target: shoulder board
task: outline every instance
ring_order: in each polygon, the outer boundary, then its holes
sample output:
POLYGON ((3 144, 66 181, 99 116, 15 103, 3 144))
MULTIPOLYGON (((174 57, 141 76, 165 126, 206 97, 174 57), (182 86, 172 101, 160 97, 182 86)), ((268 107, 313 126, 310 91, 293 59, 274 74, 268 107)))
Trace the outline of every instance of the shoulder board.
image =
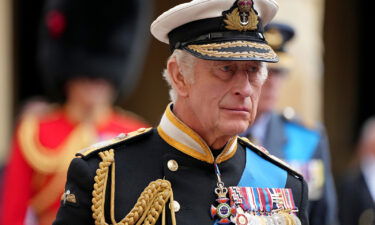
POLYGON ((259 155, 266 159, 266 160, 270 161, 275 164, 291 173, 293 175, 298 178, 302 178, 303 176, 292 168, 291 166, 282 160, 275 156, 269 153, 269 151, 265 148, 261 146, 256 145, 250 141, 250 140, 245 137, 239 137, 239 142, 246 146, 251 148, 253 150, 259 155))
POLYGON ((101 151, 106 150, 113 147, 115 145, 135 139, 135 138, 143 136, 150 133, 152 130, 151 126, 150 128, 141 128, 136 131, 131 132, 126 134, 124 133, 119 134, 117 137, 104 141, 96 143, 92 145, 77 152, 75 156, 79 158, 87 158, 101 151))

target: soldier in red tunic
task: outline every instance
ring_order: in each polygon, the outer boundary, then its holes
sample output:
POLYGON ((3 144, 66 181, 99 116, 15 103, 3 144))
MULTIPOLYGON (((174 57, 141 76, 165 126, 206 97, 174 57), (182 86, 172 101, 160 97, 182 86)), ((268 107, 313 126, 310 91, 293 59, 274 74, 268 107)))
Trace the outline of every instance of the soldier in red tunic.
MULTIPOLYGON (((10 156, 4 176, 4 186, 2 196, 2 211, 0 217, 0 224, 7 225, 21 225, 26 224, 51 225, 56 215, 64 189, 68 165, 78 150, 93 143, 111 138, 122 133, 127 133, 149 125, 132 113, 113 107, 113 103, 117 96, 124 97, 125 92, 129 92, 136 80, 136 72, 129 75, 129 71, 136 71, 128 63, 135 57, 132 49, 135 41, 141 34, 140 27, 134 25, 135 21, 124 17, 137 16, 139 6, 133 1, 117 1, 111 5, 102 8, 99 1, 91 1, 89 6, 80 1, 60 0, 53 0, 48 3, 40 34, 39 63, 45 78, 49 80, 50 88, 64 99, 60 105, 54 105, 43 102, 35 102, 26 107, 19 120, 14 136, 10 156), (111 17, 104 18, 99 15, 107 10, 111 12, 111 17), (120 87, 126 90, 119 94, 120 87)), ((143 50, 138 47, 138 52, 143 50)))

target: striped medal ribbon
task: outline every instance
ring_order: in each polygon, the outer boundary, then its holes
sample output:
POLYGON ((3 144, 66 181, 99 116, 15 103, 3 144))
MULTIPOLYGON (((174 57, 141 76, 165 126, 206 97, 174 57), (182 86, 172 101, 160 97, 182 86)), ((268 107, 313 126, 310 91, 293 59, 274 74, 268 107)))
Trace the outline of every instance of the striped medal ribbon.
POLYGON ((244 187, 238 187, 237 186, 228 188, 230 203, 230 207, 235 209, 230 218, 231 222, 237 225, 300 225, 301 223, 299 219, 295 214, 298 210, 294 203, 292 190, 288 188, 266 188, 244 187))

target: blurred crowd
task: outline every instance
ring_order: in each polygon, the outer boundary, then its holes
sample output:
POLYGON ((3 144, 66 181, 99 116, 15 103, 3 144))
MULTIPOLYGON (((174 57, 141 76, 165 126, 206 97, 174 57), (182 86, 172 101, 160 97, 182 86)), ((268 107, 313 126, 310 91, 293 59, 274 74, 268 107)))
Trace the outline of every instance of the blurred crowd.
MULTIPOLYGON (((133 18, 139 18, 143 8, 137 0, 111 1, 106 9, 101 8, 102 2, 94 0, 88 9, 81 1, 67 0, 50 0, 45 7, 40 28, 38 54, 38 65, 46 81, 51 98, 34 98, 27 102, 18 116, 6 164, 1 168, 0 189, 0 225, 44 225, 51 224, 54 219, 61 200, 69 164, 77 151, 93 144, 142 128, 150 127, 150 123, 135 113, 127 111, 116 105, 116 100, 126 97, 136 84, 138 73, 128 74, 132 69, 134 45, 138 45, 141 35, 137 29, 138 22, 133 18), (105 16, 109 9, 112 16, 105 16)), ((280 94, 280 89, 290 73, 292 57, 288 52, 288 45, 298 33, 288 24, 276 21, 265 28, 265 36, 268 42, 280 57, 279 63, 268 66, 268 78, 262 90, 255 123, 241 135, 248 138, 254 143, 265 147, 272 154, 284 160, 305 177, 309 188, 309 216, 311 225, 375 225, 375 118, 370 118, 364 123, 353 159, 347 171, 334 179, 331 168, 331 153, 329 147, 329 138, 322 123, 306 124, 291 107, 281 112, 275 108, 280 94)), ((142 54, 138 54, 138 63, 143 64, 142 54)))

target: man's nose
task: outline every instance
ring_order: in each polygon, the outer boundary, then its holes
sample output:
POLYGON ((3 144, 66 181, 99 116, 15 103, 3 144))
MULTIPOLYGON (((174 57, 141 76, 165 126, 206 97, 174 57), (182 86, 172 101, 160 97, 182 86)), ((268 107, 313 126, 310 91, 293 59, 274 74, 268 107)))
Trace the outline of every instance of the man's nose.
POLYGON ((238 95, 244 97, 249 97, 251 94, 252 89, 249 78, 249 74, 245 71, 239 71, 235 74, 234 79, 235 79, 234 84, 234 89, 235 95, 238 95))

